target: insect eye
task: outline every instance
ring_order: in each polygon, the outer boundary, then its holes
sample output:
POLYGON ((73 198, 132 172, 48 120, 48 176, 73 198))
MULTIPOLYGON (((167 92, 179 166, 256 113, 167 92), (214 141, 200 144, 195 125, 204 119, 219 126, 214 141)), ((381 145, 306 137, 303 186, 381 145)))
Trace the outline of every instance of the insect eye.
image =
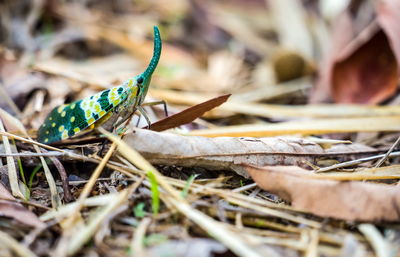
POLYGON ((139 77, 137 80, 138 85, 139 84, 143 83, 143 77, 139 77))

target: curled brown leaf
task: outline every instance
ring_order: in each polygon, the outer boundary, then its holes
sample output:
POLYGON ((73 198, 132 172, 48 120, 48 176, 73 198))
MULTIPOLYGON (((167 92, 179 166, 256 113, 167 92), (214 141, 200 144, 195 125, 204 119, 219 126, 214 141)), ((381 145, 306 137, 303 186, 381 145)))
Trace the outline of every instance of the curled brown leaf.
POLYGON ((275 193, 284 199, 291 202, 293 207, 305 210, 316 215, 353 221, 366 221, 370 222, 387 221, 400 221, 400 187, 386 184, 377 184, 353 181, 349 182, 342 182, 325 179, 311 178, 311 172, 296 166, 270 166, 262 167, 246 166, 246 170, 260 187, 270 192, 275 193))

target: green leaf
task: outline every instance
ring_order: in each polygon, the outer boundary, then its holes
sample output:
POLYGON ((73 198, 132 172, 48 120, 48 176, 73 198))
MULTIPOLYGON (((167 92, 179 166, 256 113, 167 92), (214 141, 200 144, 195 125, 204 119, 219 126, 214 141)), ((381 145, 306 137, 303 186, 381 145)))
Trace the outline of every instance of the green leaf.
MULTIPOLYGON (((21 178, 24 184, 26 185, 26 181, 24 172, 21 159, 20 158, 20 157, 15 158, 17 159, 17 161, 18 165, 21 178)), ((12 140, 12 143, 15 147, 16 145, 15 141, 14 139, 10 139, 12 140)))
POLYGON ((195 179, 195 178, 199 176, 199 174, 192 174, 188 179, 186 182, 185 186, 182 191, 181 194, 182 197, 185 198, 187 197, 189 188, 190 188, 190 186, 193 182, 195 179))
POLYGON ((156 177, 153 172, 149 171, 147 174, 149 181, 150 179, 151 189, 152 203, 152 207, 153 215, 157 215, 159 212, 160 203, 159 192, 158 181, 157 183, 156 177))
POLYGON ((40 164, 36 166, 30 175, 28 183, 28 185, 27 185, 29 189, 31 189, 33 182, 33 180, 37 173, 42 167, 42 164, 40 164))
POLYGON ((167 241, 168 239, 167 235, 156 233, 155 234, 151 234, 148 236, 144 238, 144 245, 148 247, 160 244, 167 241))
POLYGON ((145 210, 144 212, 145 203, 143 202, 138 203, 136 206, 135 205, 133 212, 134 210, 134 216, 139 218, 143 218, 145 215, 145 210))

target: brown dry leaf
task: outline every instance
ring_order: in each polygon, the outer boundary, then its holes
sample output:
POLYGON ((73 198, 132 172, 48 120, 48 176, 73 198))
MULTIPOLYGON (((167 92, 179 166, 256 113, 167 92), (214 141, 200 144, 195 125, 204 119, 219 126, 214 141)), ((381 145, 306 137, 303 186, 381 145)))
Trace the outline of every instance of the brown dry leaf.
POLYGON ((203 115, 206 112, 222 104, 228 100, 230 94, 220 96, 209 100, 200 104, 193 106, 178 113, 156 122, 151 125, 150 129, 154 131, 161 131, 180 126, 188 123, 203 115))
POLYGON ((366 221, 370 222, 387 221, 400 221, 400 187, 383 184, 375 184, 364 182, 342 182, 323 179, 310 178, 310 171, 308 171, 296 166, 273 166, 262 167, 246 166, 246 170, 260 187, 270 192, 275 193, 284 199, 291 202, 293 207, 305 210, 316 215, 353 221, 366 221))
MULTIPOLYGON (((324 154, 331 156, 338 153, 333 146, 330 150, 325 150, 319 145, 311 140, 296 138, 283 137, 271 138, 235 138, 229 137, 209 138, 190 136, 183 136, 170 133, 160 133, 147 130, 137 129, 134 132, 126 135, 123 140, 130 146, 140 152, 146 159, 155 164, 176 165, 188 167, 197 166, 215 170, 232 170, 243 176, 249 177, 241 165, 245 163, 259 166, 270 165, 304 165, 305 161, 312 162, 317 158, 324 154)), ((366 152, 372 149, 368 147, 357 147, 353 148, 353 145, 348 145, 348 150, 341 149, 341 153, 349 152, 366 152)))
POLYGON ((1 182, 0 185, 0 210, 1 216, 5 216, 17 220, 17 221, 32 227, 41 228, 45 227, 45 225, 35 214, 24 207, 20 204, 14 201, 17 201, 7 190, 1 182))
POLYGON ((400 34, 398 28, 400 21, 400 2, 396 0, 380 0, 376 8, 377 12, 377 19, 380 25, 385 32, 385 33, 388 38, 391 47, 397 60, 397 63, 400 63, 400 34))
MULTIPOLYGON (((14 60, 11 60, 1 54, 0 55, 0 78, 6 92, 10 98, 14 101, 17 106, 21 107, 25 105, 28 98, 34 90, 40 89, 44 87, 45 81, 44 77, 40 74, 31 72, 20 65, 14 60)), ((0 95, 0 107, 10 112, 10 108, 2 95, 0 95)))
MULTIPOLYGON (((396 8, 399 9, 393 1, 381 1, 376 5, 378 18, 374 18, 372 13, 367 12, 362 15, 357 15, 348 10, 337 18, 333 27, 332 40, 332 48, 326 58, 325 63, 322 67, 321 75, 317 87, 312 96, 312 102, 326 101, 331 95, 336 102, 345 103, 376 104, 381 102, 394 94, 396 90, 399 76, 399 58, 395 59, 399 54, 397 28, 398 20, 395 16, 396 8)), ((361 13, 366 7, 369 11, 373 9, 371 2, 365 2, 362 8, 358 8, 361 13)))
POLYGON ((362 45, 349 56, 342 60, 340 60, 334 65, 332 73, 332 95, 336 102, 345 103, 376 104, 386 99, 394 94, 396 90, 399 74, 396 60, 386 35, 381 31, 373 36, 369 41, 362 45))

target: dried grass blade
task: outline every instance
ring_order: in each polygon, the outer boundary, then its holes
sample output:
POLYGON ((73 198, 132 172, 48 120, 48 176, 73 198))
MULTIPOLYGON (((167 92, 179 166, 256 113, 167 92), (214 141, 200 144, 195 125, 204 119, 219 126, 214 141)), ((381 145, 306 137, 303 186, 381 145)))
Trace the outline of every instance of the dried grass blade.
POLYGON ((108 161, 114 152, 116 148, 116 144, 114 143, 113 143, 105 156, 92 174, 88 182, 81 193, 77 202, 78 203, 76 207, 75 208, 74 212, 64 223, 65 227, 71 227, 76 221, 79 216, 79 214, 85 200, 89 195, 93 187, 105 166, 108 161))
POLYGON ((221 128, 199 130, 195 130, 188 133, 190 135, 210 137, 232 136, 233 137, 262 137, 282 135, 295 134, 310 135, 332 133, 361 132, 381 132, 398 131, 400 127, 400 116, 387 116, 385 117, 374 117, 354 118, 332 119, 321 119, 307 120, 284 122, 275 124, 261 125, 248 125, 228 126, 221 128))
POLYGON ((88 225, 80 229, 79 233, 75 233, 77 232, 76 230, 73 237, 72 235, 68 243, 67 250, 68 255, 73 255, 80 250, 83 245, 90 239, 102 222, 118 207, 124 202, 126 201, 129 195, 129 190, 125 189, 118 194, 109 204, 103 207, 100 207, 100 211, 96 210, 93 212, 98 212, 94 218, 89 221, 88 225))
MULTIPOLYGON (((231 100, 216 108, 216 110, 226 112, 231 112, 243 114, 252 115, 269 118, 297 118, 301 117, 318 118, 330 118, 369 117, 400 116, 400 106, 371 106, 351 104, 338 104, 334 105, 330 104, 289 105, 262 104, 258 103, 247 103, 242 101, 234 100, 234 95, 231 100)), ((207 100, 209 96, 197 93, 183 93, 170 90, 152 89, 150 90, 151 95, 157 98, 162 99, 170 103, 184 105, 194 105, 207 100)))
POLYGON ((144 251, 143 250, 143 242, 146 232, 147 227, 149 226, 151 222, 151 218, 144 218, 140 223, 136 230, 132 239, 131 248, 132 253, 131 256, 140 257, 145 257, 146 255, 144 251))
POLYGON ((304 256, 307 257, 317 257, 319 256, 318 253, 319 235, 318 230, 314 229, 308 231, 309 242, 304 256))
MULTIPOLYGON (((39 156, 39 158, 43 167, 46 179, 48 183, 51 195, 52 206, 57 209, 61 204, 61 200, 58 194, 56 186, 55 181, 47 164, 45 160, 42 156, 39 156)), ((19 120, 13 117, 2 109, 0 109, 0 115, 4 120, 5 118, 9 124, 24 134, 26 137, 32 141, 30 137, 25 128, 19 120)), ((37 153, 41 153, 40 148, 35 144, 32 145, 37 153)))
MULTIPOLYGON (((58 219, 60 220, 71 215, 77 207, 78 203, 79 202, 74 202, 61 206, 59 209, 55 210, 53 209, 48 211, 42 215, 40 216, 40 220, 43 221, 48 221, 52 219, 58 219)), ((83 206, 87 207, 102 206, 107 204, 112 201, 111 200, 115 198, 115 194, 109 194, 105 195, 102 195, 94 196, 90 198, 86 198, 83 203, 83 206)))
POLYGON ((160 173, 145 159, 137 152, 130 148, 127 144, 117 137, 101 128, 99 128, 99 131, 107 136, 107 138, 116 143, 118 147, 118 151, 127 159, 133 164, 142 170, 148 172, 153 172, 156 177, 157 181, 161 186, 165 190, 174 197, 178 202, 183 200, 179 193, 167 182, 163 178, 164 176, 160 173))
POLYGON ((181 196, 178 191, 173 188, 167 181, 162 174, 161 174, 137 152, 117 137, 104 130, 99 130, 104 134, 113 142, 115 142, 118 146, 118 151, 127 159, 142 170, 153 172, 156 177, 159 184, 165 190, 167 194, 161 194, 162 199, 171 205, 176 207, 181 213, 193 221, 226 246, 240 256, 263 256, 257 252, 250 246, 244 243, 240 236, 237 235, 228 231, 221 225, 203 213, 191 207, 181 196))
POLYGON ((363 235, 364 233, 364 235, 370 243, 375 252, 377 257, 388 257, 392 256, 392 253, 390 248, 388 244, 377 228, 374 225, 370 224, 361 224, 357 226, 359 227, 358 228, 363 235))
POLYGON ((246 208, 252 209, 271 216, 277 217, 291 221, 299 224, 303 224, 317 229, 321 227, 321 224, 315 221, 309 220, 302 217, 297 216, 293 215, 280 211, 261 206, 253 206, 251 203, 230 197, 226 197, 226 200, 230 202, 246 208))
POLYGON ((336 180, 347 181, 362 180, 360 181, 369 180, 373 180, 396 179, 400 179, 400 165, 392 165, 387 167, 377 168, 366 168, 353 172, 347 172, 343 171, 335 172, 324 173, 314 174, 310 174, 310 178, 325 179, 336 180))
MULTIPOLYGON (((12 194, 17 197, 22 199, 26 199, 26 198, 22 192, 20 191, 18 178, 16 164, 15 166, 14 158, 11 156, 7 156, 6 158, 8 171, 8 175, 10 183, 12 194)), ((2 136, 3 146, 4 144, 5 153, 8 155, 12 154, 10 143, 7 137, 6 136, 2 136)), ((2 122, 2 119, 0 119, 0 131, 5 133, 5 129, 2 122)))
POLYGON ((22 244, 21 244, 12 237, 7 234, 7 233, 0 231, 0 246, 5 247, 13 251, 17 256, 24 257, 33 257, 38 256, 30 250, 22 244))

